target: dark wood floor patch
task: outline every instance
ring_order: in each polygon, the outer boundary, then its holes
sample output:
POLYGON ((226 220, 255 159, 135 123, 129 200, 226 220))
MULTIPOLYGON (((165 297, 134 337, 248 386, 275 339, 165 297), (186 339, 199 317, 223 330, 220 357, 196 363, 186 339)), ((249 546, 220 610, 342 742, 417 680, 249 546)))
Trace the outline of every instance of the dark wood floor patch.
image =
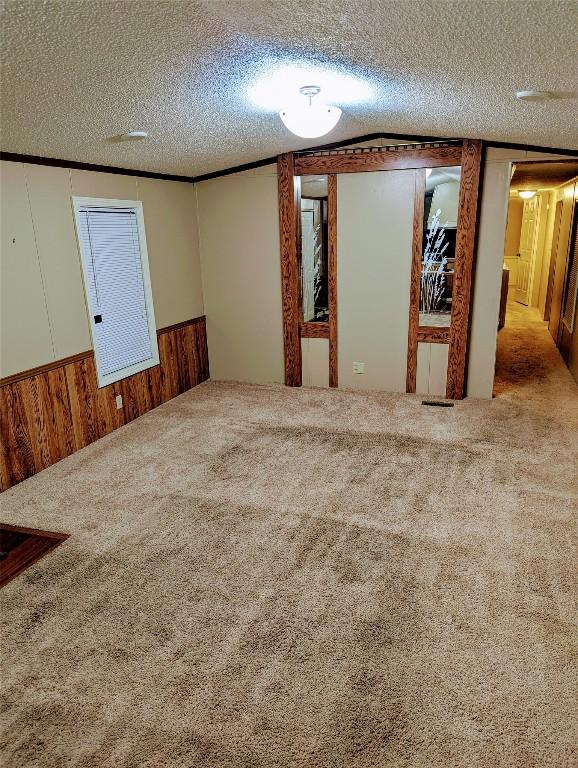
POLYGON ((45 531, 0 523, 0 587, 4 585, 51 550, 68 538, 69 534, 45 531))

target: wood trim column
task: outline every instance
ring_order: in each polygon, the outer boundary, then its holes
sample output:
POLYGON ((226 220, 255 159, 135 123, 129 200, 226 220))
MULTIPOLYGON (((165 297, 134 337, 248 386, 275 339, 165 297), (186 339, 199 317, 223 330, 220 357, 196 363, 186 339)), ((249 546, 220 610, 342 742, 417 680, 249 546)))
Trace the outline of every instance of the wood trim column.
POLYGON ((329 387, 338 387, 337 314, 337 174, 328 174, 328 181, 328 305, 329 315, 329 387))
POLYGON ((456 252, 452 298, 452 306, 446 392, 446 398, 462 399, 464 395, 465 374, 466 368, 470 309, 471 285, 473 272, 477 222, 478 195, 482 162, 482 141, 466 139, 463 144, 457 226, 456 252))
POLYGON ((278 170, 278 187, 281 267, 285 380, 286 386, 302 386, 302 370, 300 328, 300 313, 299 298, 300 294, 299 277, 299 265, 297 249, 298 227, 298 184, 300 180, 294 175, 294 158, 292 153, 279 155, 277 166, 278 170))
POLYGON ((426 177, 425 168, 415 170, 412 253, 408 334, 406 392, 415 394, 416 388, 418 336, 419 320, 420 284, 423 253, 423 241, 426 177))

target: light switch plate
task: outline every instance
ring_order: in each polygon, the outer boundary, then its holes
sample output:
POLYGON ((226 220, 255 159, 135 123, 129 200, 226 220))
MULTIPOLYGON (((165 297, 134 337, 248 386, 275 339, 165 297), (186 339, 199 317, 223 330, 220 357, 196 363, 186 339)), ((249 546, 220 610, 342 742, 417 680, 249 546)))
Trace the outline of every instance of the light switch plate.
POLYGON ((123 400, 122 395, 118 394, 117 396, 116 394, 116 406, 117 410, 122 409, 123 405, 123 400))
POLYGON ((363 362, 353 362, 352 367, 353 373, 358 374, 363 374, 365 371, 365 363, 363 362))

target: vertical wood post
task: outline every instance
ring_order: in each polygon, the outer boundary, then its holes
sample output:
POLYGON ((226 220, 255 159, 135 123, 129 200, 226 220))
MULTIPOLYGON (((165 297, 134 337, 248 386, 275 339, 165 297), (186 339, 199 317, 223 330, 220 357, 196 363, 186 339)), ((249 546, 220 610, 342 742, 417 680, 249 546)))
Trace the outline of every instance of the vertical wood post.
POLYGON ((337 340, 337 174, 328 174, 328 299, 329 321, 329 387, 338 387, 338 363, 337 340))
POLYGON ((416 393, 417 355, 419 319, 420 285, 423 254, 423 241, 426 177, 425 169, 415 169, 414 196, 413 233, 412 246, 412 260, 410 284, 410 296, 407 358, 406 393, 416 393))
POLYGON ((294 159, 292 153, 279 155, 278 165, 279 212, 283 323, 285 382, 286 386, 302 386, 302 371, 301 348, 299 327, 300 323, 299 291, 299 265, 297 247, 297 239, 299 231, 298 190, 294 173, 294 159))
POLYGON ((478 140, 465 139, 463 144, 457 226, 456 250, 452 299, 452 308, 446 392, 446 397, 454 399, 463 399, 464 393, 470 314, 471 286, 474 264, 474 255, 476 238, 478 198, 482 161, 482 142, 478 140))

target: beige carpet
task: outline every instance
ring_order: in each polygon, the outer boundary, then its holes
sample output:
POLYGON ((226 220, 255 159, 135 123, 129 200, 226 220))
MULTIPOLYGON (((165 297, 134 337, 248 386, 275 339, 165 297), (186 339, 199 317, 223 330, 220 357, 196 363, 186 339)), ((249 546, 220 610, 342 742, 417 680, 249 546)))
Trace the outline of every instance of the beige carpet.
POLYGON ((518 322, 500 333, 498 396, 493 402, 465 401, 450 409, 423 407, 417 397, 206 383, 2 495, 2 518, 12 523, 71 532, 71 538, 2 590, 3 717, 2 748, 5 768, 393 768, 574 768, 578 760, 576 645, 576 479, 578 391, 541 324, 518 322), (534 364, 521 367, 514 354, 526 349, 534 364))

